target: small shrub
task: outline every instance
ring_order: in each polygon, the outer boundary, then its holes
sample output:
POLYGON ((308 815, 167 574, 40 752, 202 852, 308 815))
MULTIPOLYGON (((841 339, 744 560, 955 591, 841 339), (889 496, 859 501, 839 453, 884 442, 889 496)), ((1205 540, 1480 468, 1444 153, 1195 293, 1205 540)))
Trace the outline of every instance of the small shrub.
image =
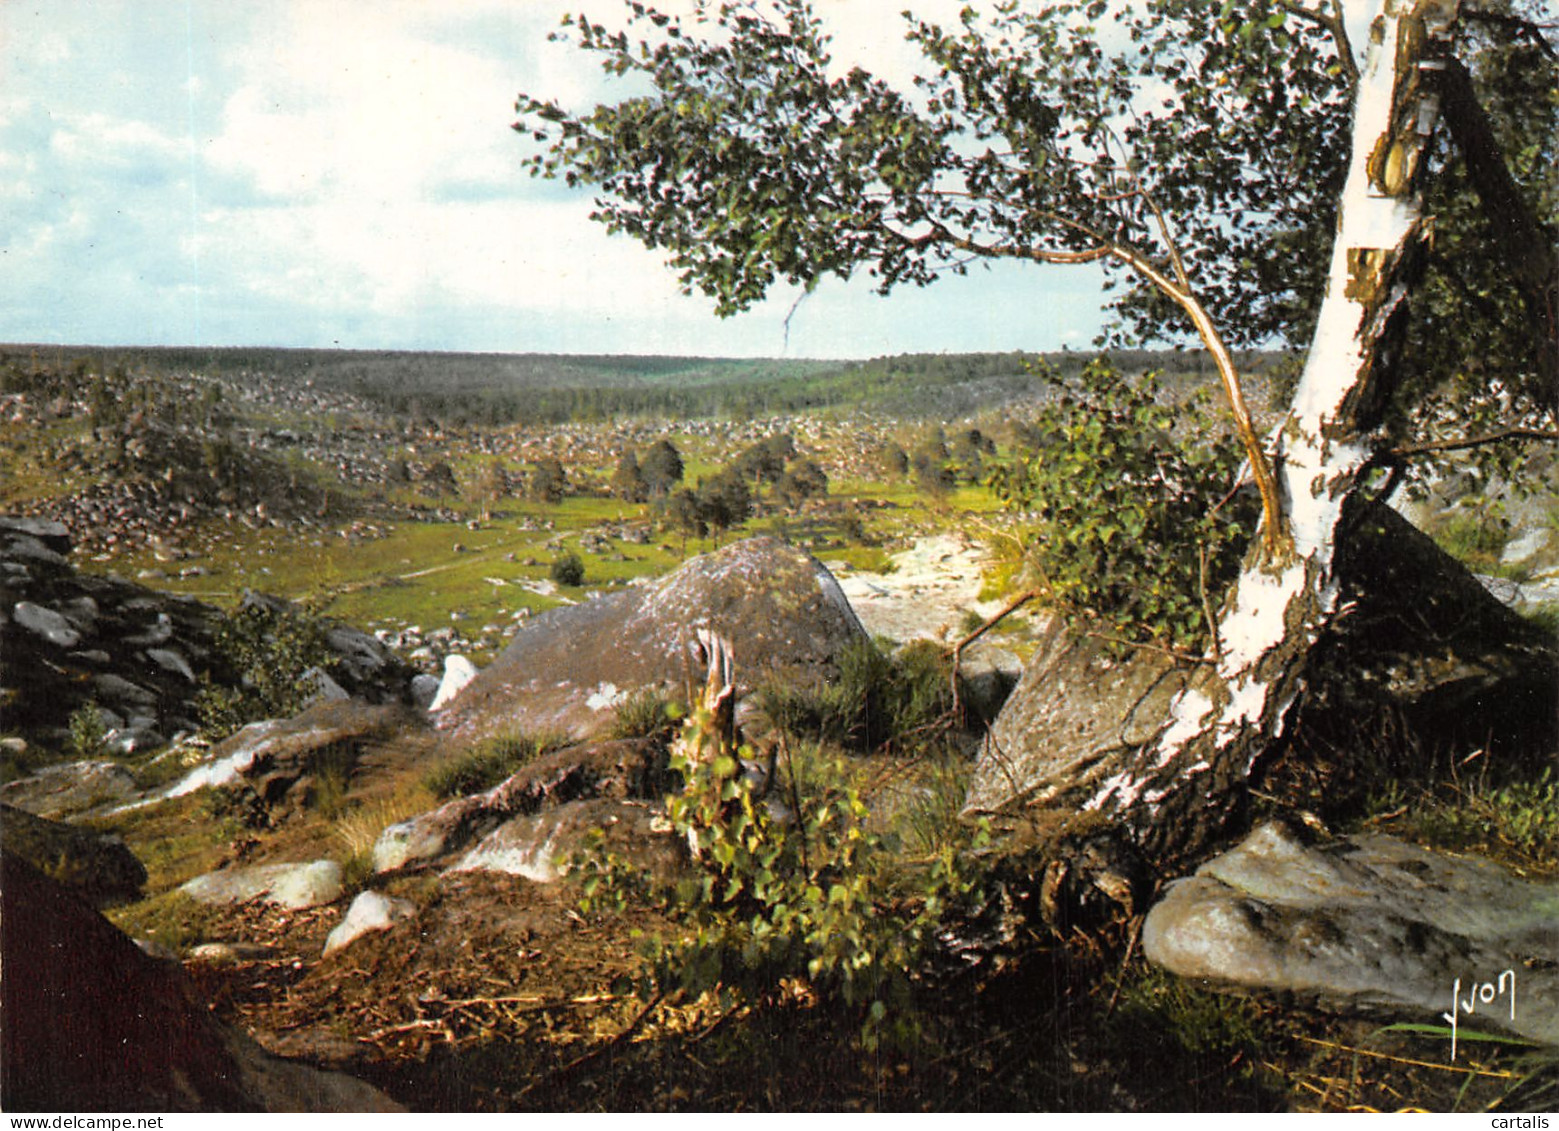
POLYGON ((470 795, 490 788, 504 781, 524 766, 543 754, 567 746, 570 740, 565 736, 545 733, 533 735, 522 731, 482 741, 444 764, 435 767, 424 776, 423 785, 438 798, 470 795))
POLYGON ((91 760, 101 758, 106 752, 108 730, 104 723, 100 709, 95 699, 87 699, 68 718, 69 748, 73 756, 80 760, 91 760))
POLYGON ((951 716, 953 701, 950 664, 938 646, 928 641, 915 642, 891 655, 865 640, 850 644, 840 653, 838 680, 820 687, 808 687, 774 681, 762 688, 761 701, 770 718, 783 729, 795 735, 826 741, 857 750, 876 750, 922 732, 951 716))
MULTIPOLYGON (((871 1049, 884 1037, 907 1042, 917 1034, 912 1007, 917 974, 938 945, 938 932, 947 914, 978 886, 965 856, 944 842, 924 867, 911 874, 897 861, 896 843, 869 830, 867 808, 855 790, 842 789, 800 799, 802 809, 783 822, 774 817, 743 775, 739 758, 711 748, 690 753, 677 749, 671 767, 683 776, 684 788, 667 799, 668 816, 678 837, 694 847, 693 870, 665 887, 651 887, 642 869, 610 856, 584 860, 583 909, 624 906, 630 899, 648 899, 681 927, 675 938, 651 940, 637 991, 648 1000, 667 993, 693 998, 710 992, 761 1003, 794 982, 810 986, 819 997, 849 1012, 860 1023, 863 1043, 871 1049)), ((686 734, 708 734, 700 713, 694 713, 686 734)))
POLYGON ((1035 520, 1027 538, 1029 563, 1055 606, 1072 616, 1094 618, 1110 633, 1134 642, 1154 642, 1199 652, 1208 642, 1203 590, 1213 604, 1236 575, 1256 513, 1253 501, 1230 495, 1241 459, 1240 447, 1218 431, 1204 390, 1175 405, 1162 395, 1155 373, 1130 382, 1103 359, 1090 362, 1077 383, 1065 381, 1052 368, 1040 371, 1056 392, 1043 406, 1032 430, 1035 447, 993 474, 992 487, 1011 508, 1032 513, 1035 520))
POLYGON ((617 707, 615 720, 610 730, 611 737, 619 739, 669 739, 676 729, 680 713, 667 698, 651 688, 643 688, 626 697, 617 707))
POLYGON ((215 741, 224 738, 251 722, 269 718, 285 718, 298 714, 315 694, 314 671, 328 673, 339 665, 339 658, 327 647, 323 622, 306 612, 276 608, 254 600, 241 606, 217 625, 214 642, 223 679, 207 682, 195 701, 204 733, 215 741))
POLYGON ((549 569, 549 576, 554 583, 565 586, 577 587, 583 584, 585 579, 585 570, 584 563, 576 553, 570 552, 554 560, 549 569))

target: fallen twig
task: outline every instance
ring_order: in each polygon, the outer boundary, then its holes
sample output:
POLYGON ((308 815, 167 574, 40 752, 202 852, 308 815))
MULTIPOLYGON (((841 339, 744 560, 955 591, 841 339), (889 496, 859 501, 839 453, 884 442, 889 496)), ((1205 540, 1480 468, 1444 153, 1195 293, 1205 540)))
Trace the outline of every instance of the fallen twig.
POLYGON ((1497 1071, 1408 1058, 1300 1035, 1299 1039, 1311 1044, 1340 1051, 1408 1065, 1458 1073, 1498 1079, 1519 1079, 1518 1073, 1506 1071, 1497 1071))

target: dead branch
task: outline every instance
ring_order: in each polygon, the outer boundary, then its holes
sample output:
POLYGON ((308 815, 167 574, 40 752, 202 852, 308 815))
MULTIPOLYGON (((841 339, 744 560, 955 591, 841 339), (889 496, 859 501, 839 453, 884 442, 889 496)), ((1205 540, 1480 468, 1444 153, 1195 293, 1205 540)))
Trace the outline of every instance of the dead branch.
POLYGON ((1514 426, 1493 432, 1470 437, 1454 438, 1395 448, 1383 454, 1386 458, 1394 460, 1406 459, 1412 456, 1470 449, 1515 440, 1532 440, 1559 441, 1559 431, 1540 429, 1522 426, 1514 426))

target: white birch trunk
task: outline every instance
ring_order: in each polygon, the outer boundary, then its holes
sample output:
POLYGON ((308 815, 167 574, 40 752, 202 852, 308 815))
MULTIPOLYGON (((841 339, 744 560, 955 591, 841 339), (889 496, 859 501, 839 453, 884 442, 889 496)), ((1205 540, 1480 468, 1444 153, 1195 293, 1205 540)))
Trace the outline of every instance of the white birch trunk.
POLYGON ((1254 551, 1220 622, 1223 649, 1212 691, 1189 690, 1177 697, 1156 742, 1141 750, 1132 766, 1104 783, 1085 805, 1127 823, 1145 844, 1168 847, 1193 832, 1177 833, 1172 826, 1225 806, 1269 741, 1278 735, 1297 692, 1305 655, 1338 606, 1333 552, 1343 512, 1357 488, 1372 450, 1358 423, 1389 374, 1394 322, 1411 286, 1410 262, 1423 237, 1419 167, 1438 113, 1430 82, 1420 82, 1455 23, 1457 0, 1364 0, 1349 6, 1363 33, 1352 42, 1366 44, 1353 113, 1352 156, 1342 199, 1327 288, 1304 372, 1280 436, 1276 470, 1293 544, 1292 554, 1275 562, 1254 551))

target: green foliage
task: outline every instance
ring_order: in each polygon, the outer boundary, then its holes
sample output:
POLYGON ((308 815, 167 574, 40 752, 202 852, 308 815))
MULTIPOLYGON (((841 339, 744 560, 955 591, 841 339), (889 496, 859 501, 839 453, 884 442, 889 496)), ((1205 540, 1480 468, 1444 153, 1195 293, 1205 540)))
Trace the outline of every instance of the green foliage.
POLYGON ((1478 500, 1468 500, 1469 506, 1460 506, 1442 519, 1430 532, 1442 549, 1475 570, 1488 572, 1499 564, 1499 557, 1510 535, 1510 524, 1498 504, 1478 506, 1478 500))
MULTIPOLYGON (((804 982, 825 1000, 858 1018, 866 1045, 915 1035, 910 1007, 919 970, 936 947, 936 933, 950 910, 977 886, 966 860, 946 844, 913 876, 894 868, 896 843, 867 829, 868 810, 856 791, 845 789, 802 799, 801 810, 782 822, 755 793, 738 760, 707 737, 698 749, 673 753, 672 768, 683 776, 684 788, 667 799, 673 829, 693 848, 692 869, 667 886, 650 889, 641 871, 611 857, 587 861, 583 908, 620 906, 630 898, 650 898, 681 928, 675 938, 650 942, 647 967, 637 989, 646 997, 676 991, 693 998, 710 991, 762 1002, 788 981, 804 982)), ((708 720, 695 713, 684 733, 709 735, 708 720)))
POLYGON ((927 738, 929 730, 950 719, 953 708, 951 665, 939 646, 926 641, 915 642, 890 655, 868 639, 850 643, 839 655, 839 677, 823 686, 808 686, 773 680, 760 690, 760 701, 769 717, 786 732, 864 751, 927 738))
POLYGON ((578 553, 569 552, 554 560, 549 569, 549 576, 556 584, 574 587, 582 585, 585 579, 585 566, 578 553))
POLYGON ((527 495, 532 500, 555 505, 562 500, 568 488, 567 476, 564 467, 556 457, 547 456, 535 461, 527 480, 527 495))
POLYGON ((89 760, 101 758, 106 751, 107 729, 103 721, 100 709, 95 699, 88 699, 69 715, 68 723, 70 752, 76 759, 89 760))
POLYGON ((438 798, 470 795, 493 787, 545 753, 562 748, 570 743, 567 736, 549 733, 532 733, 520 731, 485 740, 431 770, 424 776, 423 785, 438 798))
POLYGON ((1486 845, 1502 854, 1512 854, 1528 866, 1559 867, 1559 783, 1552 770, 1545 768, 1536 780, 1518 780, 1500 786, 1464 792, 1452 803, 1431 803, 1417 810, 1411 822, 1426 839, 1453 847, 1486 845))
POLYGON ((328 673, 339 665, 339 658, 327 647, 323 622, 305 611, 254 600, 245 602, 218 624, 214 641, 220 680, 209 676, 195 703, 205 734, 214 740, 224 738, 256 720, 292 717, 303 709, 316 690, 312 672, 328 673))
POLYGON ((1199 651, 1206 645, 1207 627, 1203 593, 1213 602, 1237 573, 1246 535, 1254 523, 1253 505, 1228 498, 1240 463, 1239 447, 1216 432, 1205 392, 1197 392, 1178 404, 1168 402, 1154 373, 1130 383, 1104 359, 1090 363, 1076 384, 1052 376, 1054 396, 1042 406, 1034 426, 1040 444, 996 472, 991 484, 1009 507, 1031 513, 1035 522, 1028 536, 1028 559, 1052 601, 1068 613, 1096 618, 1108 632, 1128 640, 1199 651))

